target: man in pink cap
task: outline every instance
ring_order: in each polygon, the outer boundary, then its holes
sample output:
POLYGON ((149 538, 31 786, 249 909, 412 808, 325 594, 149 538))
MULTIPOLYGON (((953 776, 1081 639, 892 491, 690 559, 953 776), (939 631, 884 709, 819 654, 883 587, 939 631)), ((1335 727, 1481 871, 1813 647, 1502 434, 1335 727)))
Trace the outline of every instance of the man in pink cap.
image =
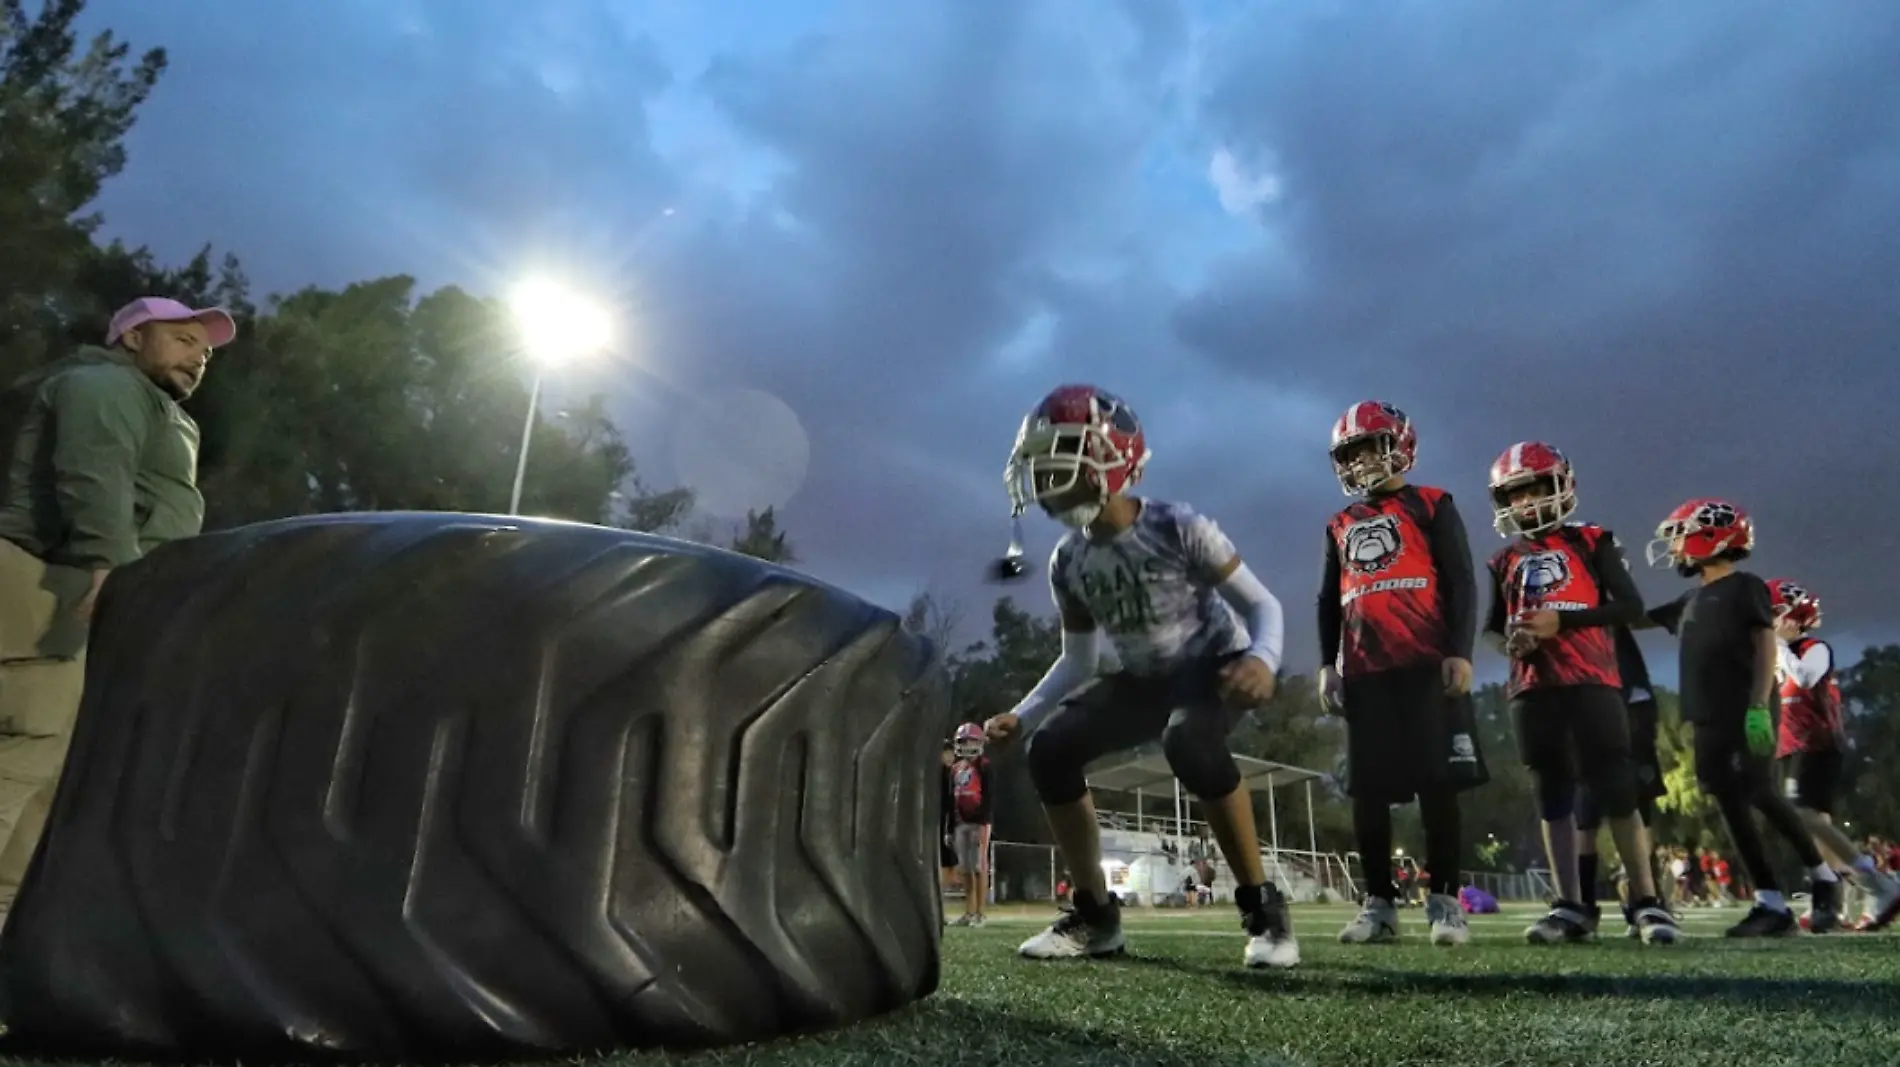
POLYGON ((194 309, 169 298, 147 297, 133 301, 112 317, 103 346, 86 346, 13 382, 0 410, 0 548, 0 919, 9 908, 42 831, 80 703, 88 625, 101 588, 111 570, 135 561, 161 543, 197 535, 203 521, 203 500, 195 483, 200 430, 179 405, 200 385, 214 350, 234 339, 236 324, 224 309, 194 309))

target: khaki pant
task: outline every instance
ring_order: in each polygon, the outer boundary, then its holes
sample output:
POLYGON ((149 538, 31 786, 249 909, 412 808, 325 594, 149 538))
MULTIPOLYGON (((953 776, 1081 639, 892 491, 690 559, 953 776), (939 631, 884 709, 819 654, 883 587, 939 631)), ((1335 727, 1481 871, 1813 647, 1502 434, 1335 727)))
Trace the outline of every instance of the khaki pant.
POLYGON ((11 905, 43 831, 79 709, 83 683, 86 628, 72 610, 90 587, 90 575, 87 571, 45 563, 8 540, 0 539, 0 918, 11 905))

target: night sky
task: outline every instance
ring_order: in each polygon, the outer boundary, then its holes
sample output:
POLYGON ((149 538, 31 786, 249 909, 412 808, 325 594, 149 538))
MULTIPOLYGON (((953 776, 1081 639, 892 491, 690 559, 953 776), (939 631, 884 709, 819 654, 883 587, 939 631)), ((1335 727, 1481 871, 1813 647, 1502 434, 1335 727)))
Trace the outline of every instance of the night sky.
MULTIPOLYGON (((926 584, 959 600, 980 625, 992 593, 976 579, 1008 535, 1001 471, 1019 419, 1055 383, 1086 379, 1124 395, 1144 418, 1155 455, 1144 490, 1214 515, 1289 608, 1289 667, 1310 670, 1323 523, 1344 502, 1325 457, 1329 423, 1354 400, 1383 398, 1410 412, 1423 438, 1417 480, 1447 487, 1461 503, 1480 554, 1497 548, 1482 483, 1493 456, 1525 437, 1557 443, 1577 466, 1583 518, 1616 529, 1637 559, 1657 520, 1688 495, 1729 496, 1758 517, 1760 573, 1797 577, 1820 595, 1842 656, 1900 636, 1892 602, 1900 517, 1900 5, 1859 0, 1585 0, 1526 3, 1089 0, 890 0, 742 3, 725 0, 194 0, 190 4, 95 0, 87 19, 173 58, 130 140, 131 164, 102 199, 108 233, 181 261, 207 240, 241 255, 262 294, 400 273, 498 295, 523 274, 550 269, 614 300, 623 325, 613 356, 561 370, 559 392, 608 391, 649 481, 695 483, 714 512, 780 504, 808 570, 894 607, 926 584)), ((1684 582, 1661 570, 1638 575, 1648 597, 1672 596, 1684 582)), ((1044 557, 1058 531, 1036 520, 1030 552, 1044 557)), ((1046 608, 1040 580, 1018 596, 1046 608)))

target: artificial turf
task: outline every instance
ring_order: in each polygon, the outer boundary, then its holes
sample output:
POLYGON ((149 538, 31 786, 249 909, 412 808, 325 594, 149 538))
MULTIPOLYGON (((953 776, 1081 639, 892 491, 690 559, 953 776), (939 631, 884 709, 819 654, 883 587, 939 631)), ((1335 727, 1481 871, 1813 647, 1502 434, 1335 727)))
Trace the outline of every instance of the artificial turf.
MULTIPOLYGON (((1305 958, 1289 972, 1247 972, 1238 965, 1244 941, 1235 915, 1225 906, 1196 912, 1124 912, 1129 954, 1116 960, 1036 963, 1015 958, 1014 947, 1051 918, 1049 909, 1010 909, 982 928, 946 930, 942 987, 924 1002, 873 1021, 828 1034, 695 1055, 623 1054, 599 1060, 603 1067, 910 1067, 1177 1065, 1184 1067, 1518 1065, 1895 1067, 1900 1064, 1900 935, 1843 934, 1759 942, 1724 942, 1720 930, 1740 917, 1740 909, 1690 910, 1683 918, 1691 939, 1672 947, 1647 947, 1611 935, 1589 946, 1532 947, 1520 935, 1539 911, 1522 906, 1472 920, 1474 943, 1457 950, 1426 945, 1420 909, 1402 913, 1406 939, 1397 945, 1346 947, 1334 941, 1351 908, 1296 905, 1293 918, 1305 958)), ((0 1058, 0 1067, 44 1067, 34 1061, 0 1058)))
POLYGON ((1347 947, 1334 940, 1350 908, 1295 907, 1304 961, 1292 972, 1247 972, 1238 965, 1244 938, 1230 909, 1126 915, 1129 953, 1119 960, 1034 963, 1013 957, 1014 947, 1051 917, 1047 910, 995 916, 985 928, 946 931, 942 988, 916 1007, 834 1034, 688 1057, 620 1056, 616 1065, 779 1065, 976 1067, 980 1065, 1179 1065, 1195 1067, 1481 1065, 1667 1065, 1888 1067, 1900 1064, 1900 936, 1846 934, 1757 942, 1723 941, 1720 930, 1740 918, 1741 909, 1690 910, 1684 920, 1691 938, 1673 947, 1647 947, 1612 936, 1590 945, 1535 947, 1522 943, 1521 931, 1540 912, 1523 906, 1473 920, 1474 943, 1459 950, 1437 949, 1424 942, 1422 910, 1404 912, 1405 940, 1395 945, 1347 947))

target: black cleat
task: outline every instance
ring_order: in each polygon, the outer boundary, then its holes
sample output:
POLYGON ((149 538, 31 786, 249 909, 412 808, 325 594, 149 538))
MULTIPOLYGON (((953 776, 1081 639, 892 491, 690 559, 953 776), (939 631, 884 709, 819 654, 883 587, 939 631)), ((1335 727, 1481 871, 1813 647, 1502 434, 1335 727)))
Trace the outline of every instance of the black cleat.
POLYGON ((1744 918, 1725 932, 1725 936, 1731 938, 1774 938, 1797 934, 1800 926, 1791 910, 1768 908, 1756 903, 1744 918))

